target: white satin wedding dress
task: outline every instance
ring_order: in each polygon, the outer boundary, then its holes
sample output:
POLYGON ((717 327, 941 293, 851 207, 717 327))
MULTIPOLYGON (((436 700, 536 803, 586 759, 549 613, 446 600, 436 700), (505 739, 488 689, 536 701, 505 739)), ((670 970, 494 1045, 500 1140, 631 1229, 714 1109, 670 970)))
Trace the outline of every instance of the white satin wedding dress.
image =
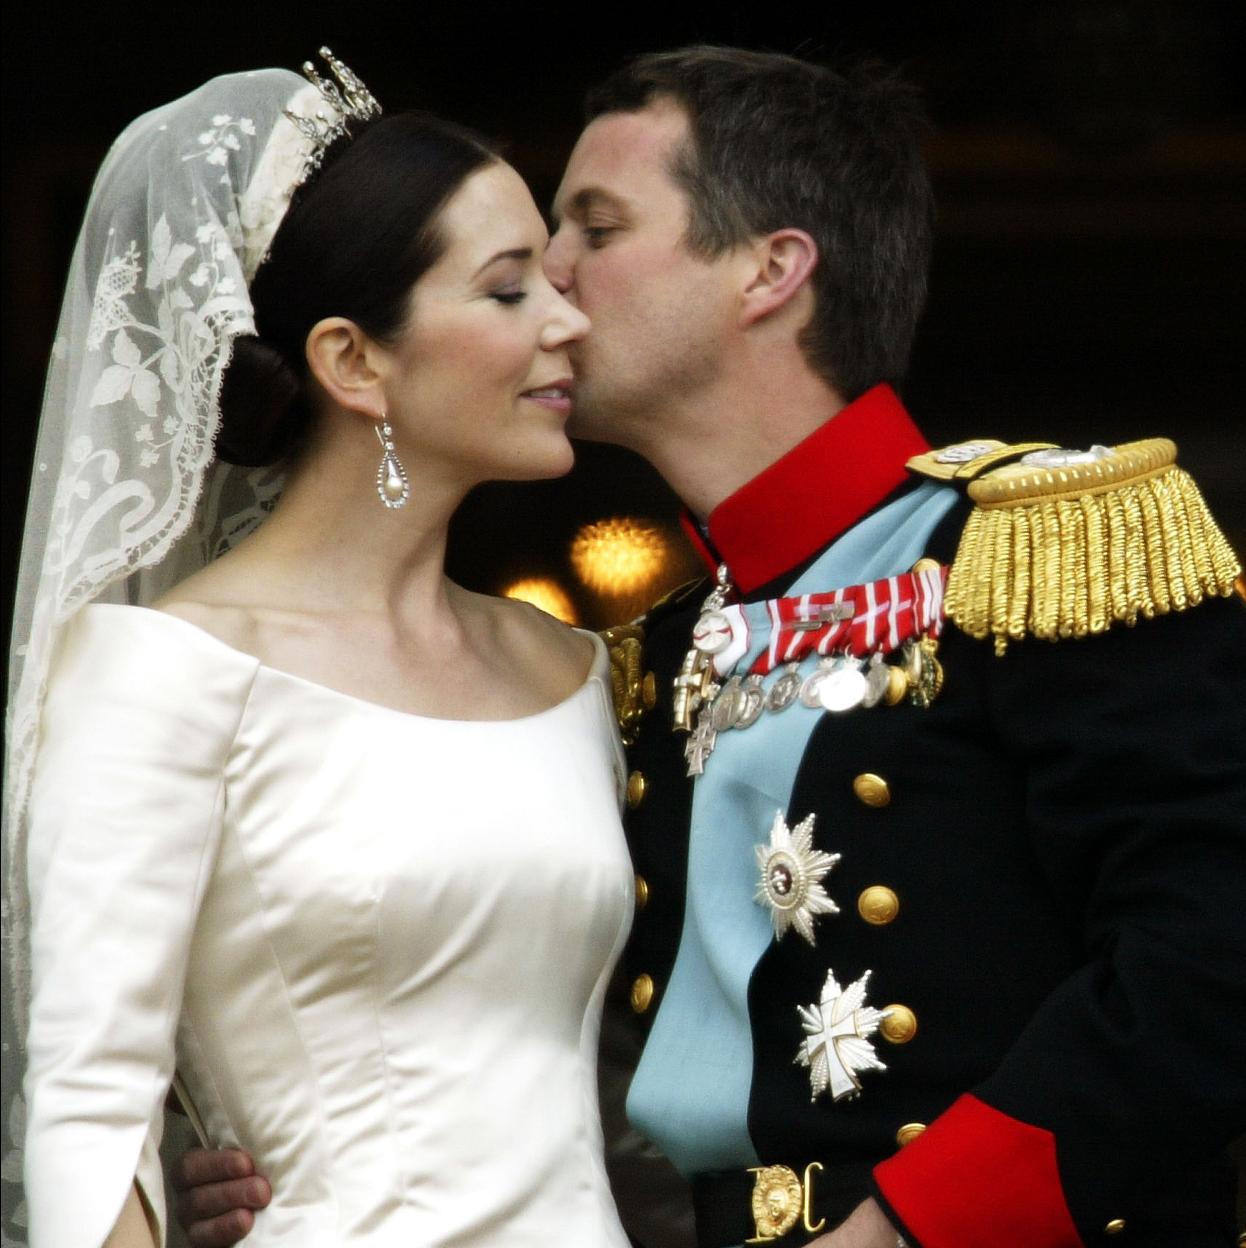
POLYGON ((267 667, 180 620, 148 609, 94 604, 70 625, 54 668, 34 793, 31 880, 36 987, 32 1010, 27 1184, 36 1246, 97 1248, 114 1221, 135 1173, 159 1205, 153 1157, 166 1090, 176 1065, 213 1144, 246 1147, 275 1192, 247 1244, 309 1247, 626 1245, 605 1183, 596 1100, 595 1058, 602 993, 630 922, 633 880, 618 816, 622 760, 613 730, 608 665, 602 644, 587 682, 551 710, 512 721, 442 721, 389 710, 267 667))

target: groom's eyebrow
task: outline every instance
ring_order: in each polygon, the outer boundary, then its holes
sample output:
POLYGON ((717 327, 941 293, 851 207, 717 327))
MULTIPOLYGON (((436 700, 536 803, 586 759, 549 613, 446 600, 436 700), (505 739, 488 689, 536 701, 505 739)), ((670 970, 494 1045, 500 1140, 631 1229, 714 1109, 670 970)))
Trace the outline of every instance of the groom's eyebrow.
POLYGON ((473 278, 477 277, 492 265, 502 260, 510 259, 524 261, 531 259, 534 254, 532 248, 517 248, 500 251, 492 256, 473 273, 473 278))
MULTIPOLYGON (((563 207, 563 212, 573 219, 583 219, 594 207, 603 207, 621 211, 625 202, 615 195, 599 187, 583 187, 572 195, 563 207)), ((555 204, 552 212, 556 222, 560 216, 559 205, 555 204)))

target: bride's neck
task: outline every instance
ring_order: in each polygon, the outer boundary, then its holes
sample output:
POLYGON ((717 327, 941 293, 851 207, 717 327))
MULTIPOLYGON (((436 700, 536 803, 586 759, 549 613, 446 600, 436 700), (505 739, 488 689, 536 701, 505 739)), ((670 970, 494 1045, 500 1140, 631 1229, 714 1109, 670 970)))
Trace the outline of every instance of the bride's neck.
POLYGON ((444 567, 449 520, 468 488, 462 483, 412 473, 410 496, 401 508, 387 508, 379 498, 375 483, 376 464, 359 456, 344 457, 314 452, 290 472, 277 508, 251 540, 254 554, 298 585, 311 609, 347 608, 412 616, 437 615, 449 608, 444 567))

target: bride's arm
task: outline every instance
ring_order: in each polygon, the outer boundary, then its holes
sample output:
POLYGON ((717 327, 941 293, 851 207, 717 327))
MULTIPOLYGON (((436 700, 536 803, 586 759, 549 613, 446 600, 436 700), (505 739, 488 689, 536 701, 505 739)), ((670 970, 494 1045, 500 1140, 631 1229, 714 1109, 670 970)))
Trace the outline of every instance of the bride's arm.
POLYGON ((105 1242, 136 1181, 162 1242, 165 1200, 156 1155, 164 1101, 175 1064, 175 1036, 197 913, 213 870, 222 821, 225 766, 254 668, 207 668, 170 631, 185 627, 155 613, 121 607, 98 607, 72 626, 51 678, 31 799, 28 874, 30 882, 32 993, 28 1047, 26 1180, 32 1248, 97 1248, 105 1242))
POLYGON ((117 1222, 102 1248, 157 1248, 156 1236, 151 1225, 148 1213, 136 1184, 131 1189, 117 1222))

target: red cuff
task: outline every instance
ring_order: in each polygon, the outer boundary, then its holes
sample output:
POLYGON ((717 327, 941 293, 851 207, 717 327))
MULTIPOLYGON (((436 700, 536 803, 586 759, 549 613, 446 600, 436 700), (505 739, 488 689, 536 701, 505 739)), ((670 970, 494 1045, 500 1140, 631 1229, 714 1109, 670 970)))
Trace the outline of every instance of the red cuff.
POLYGON ((963 1095, 921 1135, 874 1169, 874 1177, 882 1194, 922 1248, 996 1248, 1004 1242, 1017 1248, 1084 1248, 1063 1195, 1056 1158, 1055 1138, 1050 1132, 1009 1117, 971 1095, 963 1095))

